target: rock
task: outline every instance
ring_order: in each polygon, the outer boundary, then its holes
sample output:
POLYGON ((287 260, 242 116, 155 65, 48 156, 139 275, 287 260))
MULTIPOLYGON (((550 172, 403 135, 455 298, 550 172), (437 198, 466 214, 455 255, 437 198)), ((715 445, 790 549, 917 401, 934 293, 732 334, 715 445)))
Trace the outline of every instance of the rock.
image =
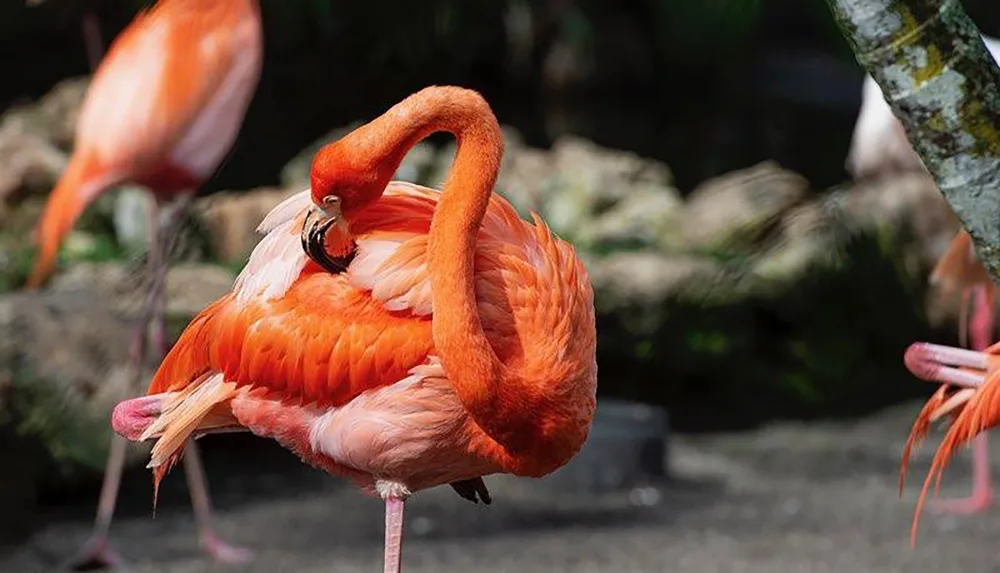
POLYGON ((89 76, 65 79, 59 82, 45 95, 35 103, 18 105, 10 109, 0 117, 0 132, 6 132, 34 135, 64 151, 68 151, 72 146, 79 114, 90 80, 89 76))
MULTIPOLYGON (((152 364, 147 364, 140 381, 130 376, 125 367, 131 323, 113 309, 112 299, 92 289, 77 289, 58 293, 48 291, 37 294, 17 293, 0 298, 0 330, 17 333, 0 341, 0 370, 12 384, 2 409, 14 420, 18 434, 41 443, 43 463, 54 466, 56 475, 48 476, 50 480, 79 478, 83 474, 100 471, 105 461, 112 433, 109 422, 110 412, 116 402, 139 393, 152 372, 152 364)), ((135 448, 128 448, 133 462, 141 455, 135 448)))
POLYGON ((686 247, 692 250, 709 253, 738 251, 744 253, 753 251, 757 240, 777 223, 785 212, 805 199, 808 192, 808 183, 803 177, 781 168, 774 161, 767 161, 750 168, 730 173, 703 183, 689 195, 683 217, 683 240, 686 247))
POLYGON ((13 207, 27 196, 44 194, 53 188, 68 162, 68 155, 54 146, 51 142, 36 134, 0 128, 0 226, 5 224, 13 207))
MULTIPOLYGON (((117 262, 99 263, 79 262, 54 278, 49 288, 53 292, 72 292, 94 289, 112 299, 111 305, 116 312, 125 314, 134 313, 141 304, 146 281, 145 268, 132 268, 117 262)), ((231 289, 235 276, 224 267, 203 263, 172 264, 168 271, 166 287, 167 301, 166 311, 168 316, 174 319, 192 317, 231 289)))
MULTIPOLYGON (((673 176, 665 165, 632 153, 604 148, 574 136, 562 136, 549 151, 526 147, 517 131, 505 126, 505 153, 495 188, 524 216, 531 212, 538 213, 556 233, 584 248, 607 250, 627 245, 631 248, 676 245, 676 222, 682 204, 678 192, 671 185, 673 176)), ((425 183, 439 188, 451 166, 455 148, 454 143, 449 143, 439 153, 425 183)))
POLYGON ((944 253, 960 227, 960 223, 930 177, 921 173, 910 173, 858 185, 850 190, 841 190, 836 197, 843 213, 842 219, 855 221, 855 225, 874 227, 881 222, 896 228, 906 226, 912 233, 916 250, 912 251, 911 270, 917 270, 917 266, 922 267, 933 266, 944 253))
POLYGON ((667 251, 675 250, 681 247, 681 215, 683 211, 683 203, 679 195, 670 188, 658 188, 650 187, 637 189, 595 219, 591 224, 583 226, 577 233, 578 240, 587 245, 601 245, 606 248, 657 248, 667 251))
POLYGON ((615 339, 615 345, 606 348, 615 355, 623 348, 635 348, 646 338, 665 328, 675 328, 670 317, 672 306, 681 305, 696 307, 708 304, 720 304, 734 299, 742 284, 727 273, 726 269, 708 259, 678 254, 670 255, 654 251, 620 251, 602 257, 584 256, 595 295, 595 304, 600 322, 611 322, 600 329, 609 340, 615 339))
POLYGON ((148 248, 149 236, 149 215, 152 205, 153 198, 145 188, 136 186, 122 186, 114 195, 113 222, 117 241, 128 251, 134 253, 146 252, 148 248))
POLYGON ((298 191, 276 188, 258 188, 249 191, 217 193, 195 202, 194 210, 207 232, 212 251, 219 260, 229 263, 243 262, 262 237, 255 230, 265 216, 283 200, 298 191))
MULTIPOLYGON (((135 279, 138 273, 118 263, 79 263, 54 278, 50 288, 34 293, 16 293, 0 297, 0 331, 14 334, 0 337, 0 385, 9 390, 0 394, 0 412, 11 421, 22 439, 38 441, 40 462, 57 468, 50 480, 72 479, 102 470, 106 459, 111 432, 108 415, 116 402, 142 392, 155 368, 155 361, 149 361, 138 380, 127 371, 127 353, 134 327, 133 318, 141 303, 143 282, 135 279)), ((167 284, 168 314, 172 324, 181 325, 230 289, 233 278, 224 268, 207 265, 176 265, 169 271, 167 284)), ((131 461, 144 457, 140 448, 128 448, 131 461)))
MULTIPOLYGON (((532 210, 540 214, 555 231, 566 239, 596 248, 597 244, 590 245, 590 241, 600 242, 602 236, 615 240, 621 240, 621 233, 616 231, 628 214, 643 210, 643 200, 652 198, 653 204, 642 221, 655 229, 668 228, 680 204, 678 193, 671 186, 671 173, 663 164, 640 157, 636 154, 603 148, 575 136, 564 136, 557 141, 548 157, 540 156, 537 151, 520 150, 514 153, 508 172, 526 168, 528 176, 512 177, 509 183, 502 179, 498 185, 521 210, 532 210), (613 214, 599 229, 594 230, 595 220, 610 211, 627 198, 630 204, 620 206, 617 214, 613 214), (651 221, 650 217, 659 218, 659 222, 651 221)), ((658 243, 658 238, 648 242, 658 243)))

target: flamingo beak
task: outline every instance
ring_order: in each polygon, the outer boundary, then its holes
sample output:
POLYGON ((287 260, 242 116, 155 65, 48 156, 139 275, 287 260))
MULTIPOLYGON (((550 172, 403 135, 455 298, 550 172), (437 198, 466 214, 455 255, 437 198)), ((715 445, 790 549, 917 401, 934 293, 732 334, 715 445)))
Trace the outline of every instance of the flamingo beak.
POLYGON ((327 233, 341 218, 340 199, 335 196, 329 196, 323 199, 323 206, 313 205, 306 216, 300 236, 300 240, 304 251, 308 257, 324 269, 332 273, 341 273, 347 270, 344 262, 330 256, 327 251, 325 242, 327 233))

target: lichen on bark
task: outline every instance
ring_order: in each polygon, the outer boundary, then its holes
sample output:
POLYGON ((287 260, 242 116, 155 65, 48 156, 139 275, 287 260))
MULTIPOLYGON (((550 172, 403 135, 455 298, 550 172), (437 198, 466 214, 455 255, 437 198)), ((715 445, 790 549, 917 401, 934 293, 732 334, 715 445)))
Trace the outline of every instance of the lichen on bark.
POLYGON ((879 85, 895 115, 901 122, 914 148, 946 199, 973 239, 977 253, 996 283, 1000 286, 1000 70, 983 43, 979 31, 957 0, 826 0, 861 65, 879 85))

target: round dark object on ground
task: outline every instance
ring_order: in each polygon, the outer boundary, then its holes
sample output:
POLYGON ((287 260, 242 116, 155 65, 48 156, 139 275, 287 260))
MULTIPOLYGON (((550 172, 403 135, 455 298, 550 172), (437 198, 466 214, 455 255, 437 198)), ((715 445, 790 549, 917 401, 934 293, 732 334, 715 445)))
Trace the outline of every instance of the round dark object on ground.
POLYGON ((587 441, 578 455, 570 463, 542 481, 546 486, 563 491, 583 492, 601 494, 637 486, 665 477, 667 464, 668 417, 666 411, 658 407, 631 401, 601 398, 598 403, 592 427, 587 441))

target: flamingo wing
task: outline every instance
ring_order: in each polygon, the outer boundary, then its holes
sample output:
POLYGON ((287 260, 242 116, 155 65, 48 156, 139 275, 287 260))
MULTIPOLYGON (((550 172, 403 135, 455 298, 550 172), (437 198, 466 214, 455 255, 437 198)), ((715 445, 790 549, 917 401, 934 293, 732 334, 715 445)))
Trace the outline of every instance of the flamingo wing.
POLYGON ((410 369, 424 362, 432 350, 430 320, 392 313, 364 293, 352 288, 343 276, 327 274, 310 262, 284 296, 275 300, 256 299, 241 305, 234 294, 229 294, 207 308, 192 321, 161 365, 149 388, 149 393, 177 391, 211 370, 221 372, 229 383, 281 393, 284 399, 300 403, 317 403, 333 406, 342 405, 366 390, 393 383, 405 377, 410 369))

